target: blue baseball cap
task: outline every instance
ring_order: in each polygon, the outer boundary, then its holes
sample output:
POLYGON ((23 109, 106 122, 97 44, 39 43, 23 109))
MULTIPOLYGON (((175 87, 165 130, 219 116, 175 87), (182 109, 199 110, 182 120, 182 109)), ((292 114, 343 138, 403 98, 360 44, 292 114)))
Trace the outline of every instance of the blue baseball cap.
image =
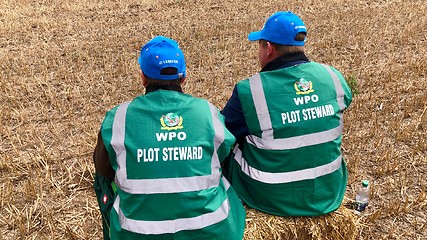
POLYGON ((251 32, 248 36, 249 41, 257 41, 262 39, 271 42, 283 45, 292 46, 303 46, 306 41, 296 41, 295 38, 297 34, 303 32, 307 34, 307 31, 304 22, 296 15, 289 11, 287 12, 277 12, 268 18, 262 30, 255 32, 251 32))
POLYGON ((160 80, 173 80, 182 78, 186 76, 186 66, 183 52, 179 47, 177 42, 169 38, 162 36, 157 36, 144 45, 141 49, 140 55, 138 61, 140 68, 145 75, 150 78, 160 80), (177 73, 172 75, 161 74, 162 69, 171 67, 177 69, 177 73))

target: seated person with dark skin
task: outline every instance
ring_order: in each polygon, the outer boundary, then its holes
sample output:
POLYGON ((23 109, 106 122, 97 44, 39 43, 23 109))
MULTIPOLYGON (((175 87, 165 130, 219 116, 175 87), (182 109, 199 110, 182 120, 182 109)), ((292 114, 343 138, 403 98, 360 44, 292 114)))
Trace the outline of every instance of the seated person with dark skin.
POLYGON ((221 163, 228 156, 235 141, 234 136, 225 128, 224 119, 219 110, 206 100, 183 93, 181 85, 185 80, 186 70, 184 54, 174 40, 159 35, 151 40, 142 47, 138 61, 140 66, 142 83, 146 90, 145 94, 117 106, 107 112, 102 123, 93 157, 96 171, 94 186, 103 219, 104 239, 186 239, 209 239, 242 240, 245 223, 245 211, 242 204, 233 189, 222 174, 221 163))

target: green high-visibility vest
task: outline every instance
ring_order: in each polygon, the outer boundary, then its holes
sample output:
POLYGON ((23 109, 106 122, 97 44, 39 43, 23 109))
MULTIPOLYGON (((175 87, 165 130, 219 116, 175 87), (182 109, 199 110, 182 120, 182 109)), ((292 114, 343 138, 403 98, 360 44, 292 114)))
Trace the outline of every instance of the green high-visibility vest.
POLYGON ((245 210, 234 191, 222 176, 220 163, 229 153, 235 138, 224 126, 223 117, 215 107, 207 101, 174 91, 158 90, 121 104, 107 113, 101 127, 101 134, 115 172, 116 196, 110 218, 110 234, 112 239, 242 239, 245 222, 245 210))
POLYGON ((234 147, 230 170, 230 181, 240 198, 251 207, 271 214, 285 216, 315 216, 325 214, 335 210, 341 205, 347 182, 347 169, 340 149, 342 140, 343 118, 343 111, 348 107, 352 100, 351 91, 342 75, 334 68, 314 62, 310 62, 291 67, 273 71, 259 73, 246 80, 240 81, 237 85, 238 94, 250 133, 241 144, 234 147))

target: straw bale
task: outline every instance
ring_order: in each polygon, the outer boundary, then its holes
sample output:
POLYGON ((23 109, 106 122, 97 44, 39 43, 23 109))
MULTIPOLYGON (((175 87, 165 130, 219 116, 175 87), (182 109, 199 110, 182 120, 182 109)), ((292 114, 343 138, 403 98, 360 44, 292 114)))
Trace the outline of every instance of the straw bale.
POLYGON ((350 209, 344 206, 342 206, 334 212, 322 216, 312 217, 284 217, 267 214, 259 211, 255 209, 247 208, 247 214, 245 234, 245 239, 248 240, 278 239, 276 240, 311 240, 309 239, 335 240, 339 239, 348 240, 356 239, 357 233, 357 220, 359 217, 350 209))

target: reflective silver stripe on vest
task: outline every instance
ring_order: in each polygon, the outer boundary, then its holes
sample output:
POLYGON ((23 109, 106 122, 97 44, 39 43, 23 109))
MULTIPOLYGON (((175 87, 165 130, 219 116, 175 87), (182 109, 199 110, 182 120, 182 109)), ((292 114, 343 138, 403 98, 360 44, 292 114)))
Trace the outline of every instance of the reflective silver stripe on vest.
POLYGON ((154 221, 140 220, 130 219, 126 217, 123 213, 120 208, 120 200, 119 196, 117 196, 113 206, 118 214, 121 228, 125 229, 129 231, 141 234, 156 234, 175 233, 179 231, 186 230, 195 230, 204 228, 225 220, 228 216, 230 208, 229 202, 227 198, 218 209, 213 212, 204 214, 196 217, 188 218, 183 218, 172 220, 154 221))
POLYGON ((332 78, 336 90, 338 105, 339 103, 340 111, 341 111, 345 110, 346 106, 344 100, 344 94, 345 96, 344 90, 342 86, 339 78, 335 72, 328 66, 324 64, 321 64, 328 72, 332 78))
POLYGON ((135 194, 147 194, 170 193, 174 193, 194 191, 198 191, 218 186, 221 178, 220 167, 220 162, 217 154, 217 150, 224 140, 225 136, 224 128, 218 117, 218 111, 213 105, 209 104, 210 109, 212 116, 215 133, 214 154, 213 152, 211 163, 211 175, 174 178, 144 179, 127 179, 126 162, 125 135, 126 112, 130 102, 125 102, 119 106, 114 117, 114 120, 112 128, 112 137, 111 144, 116 154, 118 167, 116 172, 115 181, 116 185, 122 190, 128 193, 135 194))
POLYGON ((253 100, 261 130, 262 130, 262 137, 260 138, 254 135, 249 135, 245 137, 247 142, 260 149, 273 150, 286 150, 315 145, 331 141, 337 138, 342 134, 343 124, 343 119, 342 112, 345 108, 344 97, 344 91, 337 75, 327 66, 322 64, 330 75, 333 81, 336 91, 338 103, 341 111, 336 114, 340 117, 340 124, 336 127, 325 131, 287 138, 274 139, 272 125, 270 115, 262 85, 260 74, 258 73, 249 78, 249 82, 253 100))
POLYGON ((126 152, 124 144, 126 115, 128 106, 130 104, 130 100, 121 104, 117 109, 114 118, 112 128, 112 134, 111 145, 114 150, 116 154, 116 160, 118 164, 118 167, 116 171, 115 183, 120 186, 123 181, 127 179, 126 162, 126 152))
POLYGON ((342 132, 343 126, 342 117, 342 113, 339 113, 340 117, 340 124, 338 127, 330 129, 325 131, 298 136, 280 139, 262 139, 254 135, 250 135, 246 136, 246 141, 260 149, 271 150, 285 150, 294 149, 302 147, 315 145, 327 142, 334 140, 340 136, 342 132))
POLYGON ((261 79, 259 73, 258 73, 249 78, 249 82, 252 95, 252 99, 254 104, 262 133, 262 139, 273 139, 273 133, 269 110, 267 104, 261 79))
POLYGON ((242 173, 243 172, 251 178, 258 181, 269 184, 276 184, 294 182, 304 180, 314 179, 331 173, 337 170, 341 167, 342 159, 341 155, 336 159, 330 163, 320 166, 313 168, 289 172, 273 173, 269 172, 265 172, 257 169, 250 166, 243 157, 240 149, 236 146, 234 150, 236 162, 238 162, 241 168, 242 173))
POLYGON ((227 179, 223 176, 222 175, 222 180, 226 191, 229 189, 230 185, 230 184, 227 179))
POLYGON ((217 108, 215 106, 208 102, 209 107, 211 112, 212 120, 215 133, 214 140, 214 152, 212 156, 211 164, 212 170, 211 170, 213 174, 220 174, 220 161, 217 152, 218 149, 224 141, 225 139, 225 128, 219 118, 219 112, 217 108))
POLYGON ((221 173, 209 174, 211 175, 190 177, 172 178, 146 179, 126 179, 118 184, 116 185, 124 191, 133 194, 150 194, 173 193, 187 192, 194 191, 198 191, 218 186, 219 184, 219 180, 221 177, 221 173))

